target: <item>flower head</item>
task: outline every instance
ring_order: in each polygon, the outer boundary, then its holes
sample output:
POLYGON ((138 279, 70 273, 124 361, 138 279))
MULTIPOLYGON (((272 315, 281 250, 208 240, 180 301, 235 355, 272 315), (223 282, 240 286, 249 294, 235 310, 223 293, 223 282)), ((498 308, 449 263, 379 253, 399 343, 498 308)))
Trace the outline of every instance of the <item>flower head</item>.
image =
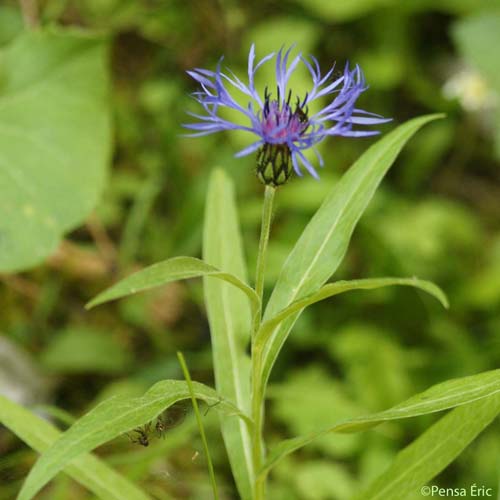
POLYGON ((334 76, 335 65, 323 76, 316 58, 307 59, 299 54, 289 63, 291 48, 267 55, 255 64, 255 46, 252 44, 248 59, 248 84, 243 83, 230 69, 224 74, 221 69, 222 57, 215 71, 196 69, 187 72, 202 88, 192 95, 203 107, 205 114, 189 113, 200 122, 183 125, 194 131, 190 136, 201 136, 225 130, 243 130, 256 134, 257 140, 236 154, 238 158, 257 151, 257 174, 265 184, 280 185, 287 181, 293 168, 298 175, 302 175, 302 167, 317 179, 318 173, 303 152, 311 148, 315 153, 319 163, 323 167, 323 160, 315 146, 328 136, 362 137, 377 134, 375 130, 353 130, 353 125, 374 125, 390 121, 381 116, 356 108, 356 100, 367 88, 361 69, 357 66, 352 70, 347 63, 342 74, 334 76), (276 89, 275 94, 266 87, 262 98, 255 88, 255 75, 259 68, 275 57, 276 89), (312 79, 311 89, 303 96, 294 96, 288 81, 300 62, 305 65, 312 79), (235 123, 224 118, 219 114, 224 107, 239 111, 245 123, 235 123), (248 104, 243 108, 228 91, 231 87, 240 91, 248 97, 248 104), (320 98, 328 98, 329 103, 315 113, 310 112, 309 105, 320 98))

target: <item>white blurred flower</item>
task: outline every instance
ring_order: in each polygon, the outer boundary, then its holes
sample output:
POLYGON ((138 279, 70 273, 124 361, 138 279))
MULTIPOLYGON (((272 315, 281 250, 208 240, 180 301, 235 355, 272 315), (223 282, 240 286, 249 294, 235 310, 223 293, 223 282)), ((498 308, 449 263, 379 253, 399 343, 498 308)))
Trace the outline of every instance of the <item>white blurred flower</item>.
POLYGON ((462 69, 451 76, 445 83, 442 90, 445 97, 449 99, 458 99, 464 109, 468 111, 476 111, 488 109, 495 107, 499 104, 499 95, 491 89, 485 79, 476 71, 470 68, 462 69))

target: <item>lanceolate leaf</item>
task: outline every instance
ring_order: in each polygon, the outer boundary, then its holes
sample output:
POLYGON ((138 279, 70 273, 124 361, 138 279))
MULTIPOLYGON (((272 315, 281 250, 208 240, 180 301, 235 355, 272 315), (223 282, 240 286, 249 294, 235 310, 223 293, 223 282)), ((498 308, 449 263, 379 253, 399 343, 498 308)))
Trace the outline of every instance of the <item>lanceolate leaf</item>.
POLYGON ((358 417, 337 423, 328 429, 283 441, 271 452, 261 473, 266 473, 284 457, 329 432, 350 433, 364 431, 379 425, 383 422, 418 416, 445 410, 458 406, 470 404, 482 399, 497 397, 500 393, 500 369, 471 376, 451 380, 438 384, 394 407, 382 412, 366 416, 358 417))
POLYGON ((267 321, 261 327, 255 341, 258 344, 263 345, 269 338, 269 336, 278 325, 289 317, 300 311, 308 306, 325 299, 348 291, 357 290, 367 290, 389 286, 399 285, 400 286, 411 286, 423 290, 432 295, 439 300, 444 307, 448 307, 448 303, 445 295, 436 285, 428 281, 420 280, 416 278, 376 278, 374 279, 366 279, 346 281, 341 281, 325 285, 318 291, 294 302, 267 321))
MULTIPOLYGON (((206 279, 204 285, 206 302, 211 334, 215 376, 217 391, 224 397, 232 401, 243 410, 249 412, 250 392, 250 364, 246 349, 250 338, 251 314, 248 301, 239 293, 225 283, 206 279)), ((246 280, 246 271, 241 243, 232 183, 222 170, 216 170, 212 175, 209 186, 207 198, 203 244, 203 255, 206 261, 225 271, 233 274, 242 280, 246 280)), ((221 416, 221 424, 223 436, 240 497, 245 500, 251 498, 254 476, 250 437, 247 426, 241 421, 221 416)))
POLYGON ((211 265, 199 259, 191 257, 177 257, 150 266, 127 277, 100 294, 89 303, 87 307, 90 308, 103 303, 153 288, 174 281, 204 276, 216 278, 225 281, 238 288, 245 293, 254 306, 257 307, 259 300, 253 289, 246 284, 234 275, 227 272, 223 272, 211 265))
MULTIPOLYGON (((339 266, 346 252, 353 230, 368 204, 382 179, 404 145, 415 132, 425 124, 441 115, 430 115, 412 120, 400 126, 368 149, 347 172, 332 190, 305 229, 283 266, 277 283, 266 309, 264 319, 268 320, 293 302, 317 290, 329 279, 339 266)), ((282 323, 272 332, 270 340, 263 353, 263 377, 265 385, 280 350, 300 312, 297 312, 282 323)))
POLYGON ((419 492, 421 487, 437 475, 461 453, 500 413, 500 393, 457 408, 441 419, 411 444, 398 454, 393 464, 364 492, 355 498, 358 500, 398 500, 419 492))
POLYGON ((0 54, 0 192, 0 271, 17 271, 37 264, 52 252, 65 232, 77 226, 86 218, 97 202, 104 184, 111 146, 111 133, 108 97, 107 41, 72 30, 36 30, 22 34, 0 54))
MULTIPOLYGON (((157 383, 141 397, 114 397, 103 402, 81 418, 45 451, 31 470, 18 496, 19 500, 29 500, 62 469, 75 458, 137 427, 152 421, 162 412, 177 401, 190 398, 190 394, 185 381, 168 380, 157 383)), ((235 420, 245 417, 231 404, 223 399, 212 389, 199 383, 193 383, 193 387, 196 397, 212 405, 216 405, 216 409, 232 415, 235 420)))
MULTIPOLYGON (((136 486, 96 457, 87 454, 77 458, 72 464, 66 466, 63 470, 75 480, 87 488, 100 498, 106 500, 122 500, 126 498, 132 500, 150 500, 150 497, 141 491, 136 486)), ((59 437, 61 433, 47 421, 33 414, 29 411, 4 397, 0 396, 0 423, 8 428, 29 446, 39 453, 45 452, 59 437)))

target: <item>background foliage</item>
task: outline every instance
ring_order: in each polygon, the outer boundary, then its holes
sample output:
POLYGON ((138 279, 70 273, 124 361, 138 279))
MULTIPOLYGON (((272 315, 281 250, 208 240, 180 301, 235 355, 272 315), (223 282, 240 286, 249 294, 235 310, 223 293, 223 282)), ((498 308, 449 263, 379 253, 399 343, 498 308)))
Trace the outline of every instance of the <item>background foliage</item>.
MULTIPOLYGON (((28 183, 45 188, 63 222, 36 259, 13 264, 4 257, 20 256, 1 243, 8 219, 12 226, 25 224, 6 217, 10 184, 1 176, 0 266, 4 272, 32 266, 22 274, 2 274, 0 288, 0 393, 51 415, 62 427, 110 394, 139 395, 160 378, 183 378, 174 351, 183 350, 194 379, 211 384, 213 375, 201 281, 174 284, 87 312, 82 307, 92 296, 132 270, 179 254, 200 256, 204 198, 210 169, 221 165, 235 180, 250 270, 255 263, 262 188, 253 175, 253 158, 234 160, 232 154, 248 140, 241 134, 192 139, 180 136, 193 87, 184 71, 196 66, 213 67, 220 56, 244 73, 246 54, 252 41, 261 55, 295 41, 303 52, 316 54, 325 68, 334 60, 360 62, 372 89, 363 98, 363 107, 394 118, 396 124, 423 113, 445 111, 448 118, 428 125, 407 145, 358 227, 338 278, 354 278, 399 275, 435 280, 448 294, 452 308, 448 312, 413 289, 393 288, 336 297, 303 313, 271 377, 268 432, 273 442, 324 427, 341 418, 382 410, 439 381, 496 368, 500 362, 500 173, 500 67, 495 49, 500 45, 500 3, 496 0, 361 0, 217 1, 47 0, 41 3, 42 24, 73 27, 66 35, 89 47, 83 60, 75 52, 57 53, 57 63, 77 73, 79 85, 49 89, 53 98, 44 109, 16 108, 8 89, 24 43, 28 68, 41 68, 44 61, 35 50, 41 42, 26 34, 16 2, 3 2, 0 8, 0 43, 6 47, 0 56, 0 162, 15 145, 6 128, 15 125, 47 133, 56 129, 59 113, 73 113, 74 129, 60 131, 65 144, 63 168, 55 169, 65 179, 73 179, 64 192, 51 192, 50 157, 44 160, 48 177, 34 178, 27 161, 28 183), (107 120, 111 109, 114 128, 112 168, 94 213, 88 213, 104 182, 104 167, 111 145, 107 120), (76 215, 59 210, 66 200, 85 200, 76 215), (77 106, 83 90, 93 106, 77 106), (92 30, 93 37, 76 32, 74 27, 92 30), (100 174, 91 172, 101 161, 100 174), (52 404, 69 413, 54 412, 52 404)), ((436 419, 428 416, 390 424, 363 434, 326 436, 279 464, 272 477, 270 498, 347 499, 385 469, 396 453, 436 419)), ((199 438, 191 415, 161 439, 145 449, 122 436, 99 450, 112 464, 158 498, 207 498, 209 486, 199 438)), ((309 178, 295 179, 279 193, 270 250, 269 282, 273 282, 290 247, 330 187, 369 144, 370 140, 335 139, 321 145, 326 164, 319 183, 309 178)), ((434 483, 452 487, 480 484, 499 490, 500 432, 497 425, 489 427, 434 483)), ((0 428, 0 499, 13 498, 36 455, 8 432, 0 428)), ((214 411, 205 417, 219 479, 228 498, 234 493, 214 411)), ((78 484, 61 475, 39 497, 48 499, 91 498, 78 484)), ((49 72, 22 72, 42 88, 54 75, 49 72)), ((63 36, 60 27, 50 37, 63 36)), ((42 134, 38 143, 52 139, 42 134)))

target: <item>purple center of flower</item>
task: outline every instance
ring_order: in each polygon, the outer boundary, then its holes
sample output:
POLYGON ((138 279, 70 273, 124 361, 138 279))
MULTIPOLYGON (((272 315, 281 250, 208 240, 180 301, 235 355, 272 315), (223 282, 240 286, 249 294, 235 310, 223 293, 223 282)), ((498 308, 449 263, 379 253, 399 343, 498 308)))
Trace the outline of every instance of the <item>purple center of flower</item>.
POLYGON ((291 105, 292 90, 289 91, 286 101, 281 99, 279 85, 277 91, 277 98, 273 99, 267 88, 265 90, 262 113, 259 117, 262 129, 263 145, 258 151, 257 158, 257 175, 264 184, 278 186, 287 182, 291 173, 292 146, 295 141, 299 141, 309 127, 308 109, 306 105, 307 95, 302 102, 297 96, 295 107, 291 105))
POLYGON ((263 137, 271 143, 278 144, 286 144, 298 140, 305 132, 309 126, 308 109, 306 105, 307 94, 302 103, 298 97, 294 107, 290 104, 292 91, 290 90, 286 101, 281 102, 280 98, 279 87, 277 89, 277 99, 272 99, 266 86, 264 104, 261 120, 263 137))

